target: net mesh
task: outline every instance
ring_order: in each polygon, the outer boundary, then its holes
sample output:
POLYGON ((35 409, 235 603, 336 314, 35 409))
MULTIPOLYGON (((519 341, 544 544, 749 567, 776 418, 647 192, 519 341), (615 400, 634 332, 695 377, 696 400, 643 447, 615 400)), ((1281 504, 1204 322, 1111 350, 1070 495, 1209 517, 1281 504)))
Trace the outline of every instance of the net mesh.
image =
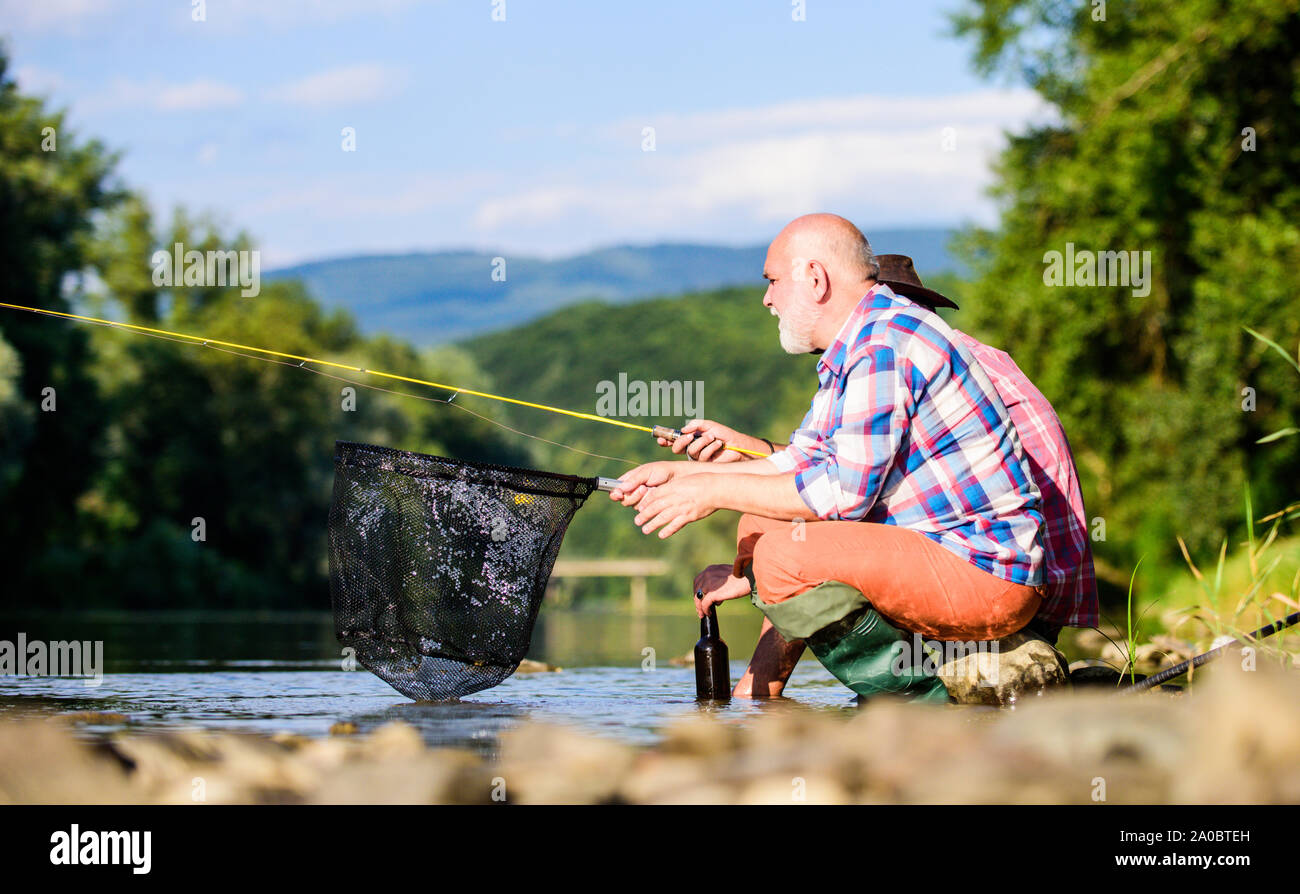
POLYGON ((513 673, 526 653, 545 589, 569 521, 597 485, 592 479, 461 461, 340 441, 336 444, 334 488, 329 517, 330 586, 337 637, 344 646, 353 648, 358 661, 404 695, 417 700, 449 700, 494 686, 513 673))

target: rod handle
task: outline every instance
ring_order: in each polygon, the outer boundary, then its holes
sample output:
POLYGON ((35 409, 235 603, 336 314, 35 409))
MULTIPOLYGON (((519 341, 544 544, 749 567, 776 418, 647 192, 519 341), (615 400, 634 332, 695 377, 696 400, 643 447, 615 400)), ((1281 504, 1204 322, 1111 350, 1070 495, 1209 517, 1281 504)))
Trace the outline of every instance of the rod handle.
MULTIPOLYGON (((651 428, 651 433, 653 437, 675 440, 683 436, 683 432, 681 430, 665 426, 658 425, 651 428)), ((724 450, 731 450, 739 453, 761 458, 765 458, 768 454, 724 443, 724 450)), ((689 433, 692 439, 696 438, 696 433, 689 433)))

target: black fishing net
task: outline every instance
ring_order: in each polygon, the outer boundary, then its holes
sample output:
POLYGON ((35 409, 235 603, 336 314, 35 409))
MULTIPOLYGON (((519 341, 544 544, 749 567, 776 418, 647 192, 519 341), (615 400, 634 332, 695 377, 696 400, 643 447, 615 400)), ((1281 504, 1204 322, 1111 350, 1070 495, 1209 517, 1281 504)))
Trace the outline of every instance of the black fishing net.
POLYGON ((497 685, 513 672, 526 653, 545 589, 568 523, 598 483, 593 479, 467 462, 341 441, 336 445, 334 489, 329 518, 330 587, 338 639, 363 665, 404 695, 417 700, 448 700, 497 685))

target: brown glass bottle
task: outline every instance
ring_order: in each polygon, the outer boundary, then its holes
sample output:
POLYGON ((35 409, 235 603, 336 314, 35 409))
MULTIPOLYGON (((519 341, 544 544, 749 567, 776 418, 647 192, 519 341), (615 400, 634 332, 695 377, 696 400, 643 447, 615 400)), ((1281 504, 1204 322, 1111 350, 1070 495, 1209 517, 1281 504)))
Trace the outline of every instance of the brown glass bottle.
POLYGON ((728 649, 724 641, 720 638, 715 606, 711 606, 700 621, 701 636, 694 649, 697 693, 697 700, 729 700, 731 695, 728 649))

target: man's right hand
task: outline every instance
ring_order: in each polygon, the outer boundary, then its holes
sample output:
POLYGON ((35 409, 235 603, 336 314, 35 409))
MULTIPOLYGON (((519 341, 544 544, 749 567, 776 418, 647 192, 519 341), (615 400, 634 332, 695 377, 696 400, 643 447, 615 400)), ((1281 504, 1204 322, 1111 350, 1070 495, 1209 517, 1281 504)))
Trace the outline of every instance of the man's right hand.
POLYGON ((766 442, 739 432, 714 421, 694 418, 681 427, 682 436, 676 439, 656 438, 660 446, 669 446, 675 454, 684 454, 696 461, 723 463, 753 458, 733 450, 725 449, 728 445, 756 451, 764 455, 770 452, 766 442))
POLYGON ((710 607, 722 601, 750 596, 751 584, 746 577, 732 575, 733 565, 718 564, 709 566, 697 575, 694 582, 696 592, 702 594, 702 598, 696 598, 697 615, 702 618, 708 611, 710 607))

